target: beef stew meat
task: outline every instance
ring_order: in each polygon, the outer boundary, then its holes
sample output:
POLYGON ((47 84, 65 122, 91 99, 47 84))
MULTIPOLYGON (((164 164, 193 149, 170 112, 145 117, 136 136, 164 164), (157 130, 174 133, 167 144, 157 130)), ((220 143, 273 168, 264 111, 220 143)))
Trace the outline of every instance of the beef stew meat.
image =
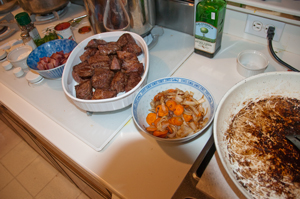
POLYGON ((119 39, 117 40, 117 44, 121 47, 125 46, 127 44, 131 43, 135 44, 136 43, 134 39, 129 33, 124 33, 126 34, 121 35, 119 39))
POLYGON ((92 85, 90 80, 87 80, 83 81, 79 84, 75 86, 76 96, 77 97, 81 99, 88 99, 86 100, 92 99, 93 94, 92 89, 92 85))
POLYGON ((84 49, 86 50, 90 48, 94 48, 97 49, 98 47, 98 45, 105 45, 107 42, 105 40, 99 39, 93 39, 89 41, 87 45, 84 49))
POLYGON ((120 71, 118 71, 115 75, 111 83, 111 89, 116 90, 119 94, 119 92, 123 92, 125 91, 125 87, 127 83, 127 78, 128 76, 124 73, 120 71))
POLYGON ((80 57, 80 59, 82 62, 86 61, 97 52, 97 48, 88 48, 80 57))
POLYGON ((117 96, 117 92, 116 90, 104 89, 96 89, 93 95, 92 99, 104 99, 111 98, 117 96))
POLYGON ((138 74, 140 73, 135 72, 131 72, 133 73, 129 73, 127 76, 129 77, 127 77, 128 79, 127 83, 125 87, 125 91, 127 92, 131 90, 133 88, 140 82, 141 78, 142 77, 138 74))
POLYGON ((114 76, 114 72, 108 69, 98 68, 97 69, 96 67, 95 72, 91 79, 93 88, 98 89, 96 88, 105 89, 109 89, 110 87, 111 82, 114 76))
POLYGON ((138 57, 142 52, 142 50, 136 43, 133 37, 128 32, 119 37, 119 39, 115 42, 111 41, 107 42, 101 39, 94 39, 90 40, 85 48, 85 52, 79 57, 81 62, 73 67, 72 75, 75 81, 79 83, 79 84, 75 86, 76 93, 76 97, 83 99, 105 99, 115 97, 118 93, 127 92, 134 88, 141 80, 144 72, 144 64, 139 62, 138 57))

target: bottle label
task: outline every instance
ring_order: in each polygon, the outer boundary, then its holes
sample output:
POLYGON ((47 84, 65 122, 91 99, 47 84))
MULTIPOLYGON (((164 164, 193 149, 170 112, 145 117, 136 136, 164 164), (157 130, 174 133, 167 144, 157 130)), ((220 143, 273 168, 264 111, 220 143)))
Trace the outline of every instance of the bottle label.
POLYGON ((34 41, 38 39, 42 39, 41 38, 36 28, 35 28, 29 32, 29 34, 34 41))
POLYGON ((217 33, 217 28, 213 26, 210 24, 203 22, 196 22, 195 27, 195 47, 196 49, 210 53, 214 53, 215 52, 217 33))

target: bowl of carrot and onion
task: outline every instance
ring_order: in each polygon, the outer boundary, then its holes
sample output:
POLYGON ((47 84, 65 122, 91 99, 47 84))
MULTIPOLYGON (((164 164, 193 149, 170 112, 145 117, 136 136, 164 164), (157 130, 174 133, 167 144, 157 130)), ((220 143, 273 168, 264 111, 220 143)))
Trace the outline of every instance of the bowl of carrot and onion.
POLYGON ((213 119, 216 107, 212 94, 202 85, 195 81, 189 79, 178 77, 170 77, 166 78, 161 78, 150 83, 145 86, 139 91, 134 99, 132 106, 132 113, 134 122, 141 131, 143 133, 157 140, 167 142, 183 142, 196 137, 202 133, 211 123, 213 119))

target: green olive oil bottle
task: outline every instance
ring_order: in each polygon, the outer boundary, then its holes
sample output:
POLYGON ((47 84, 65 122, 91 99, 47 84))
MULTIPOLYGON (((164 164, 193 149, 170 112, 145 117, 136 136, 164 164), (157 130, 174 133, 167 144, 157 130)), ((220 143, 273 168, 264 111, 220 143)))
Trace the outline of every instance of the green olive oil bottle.
POLYGON ((223 27, 225 19, 226 5, 226 0, 202 0, 197 4, 195 14, 195 43, 194 52, 205 56, 211 58, 213 58, 219 50, 221 46, 223 27))

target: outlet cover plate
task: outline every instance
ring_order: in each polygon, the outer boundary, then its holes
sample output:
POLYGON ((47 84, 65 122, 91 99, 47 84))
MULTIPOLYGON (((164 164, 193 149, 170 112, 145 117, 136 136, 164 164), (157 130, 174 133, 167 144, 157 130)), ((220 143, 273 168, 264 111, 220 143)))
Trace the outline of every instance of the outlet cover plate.
POLYGON ((245 29, 245 32, 250 34, 265 38, 267 38, 267 30, 269 26, 274 26, 275 28, 275 34, 273 40, 275 41, 279 41, 281 37, 283 30, 285 26, 285 23, 274 20, 269 19, 262 17, 256 16, 254 15, 248 14, 247 21, 245 29))

